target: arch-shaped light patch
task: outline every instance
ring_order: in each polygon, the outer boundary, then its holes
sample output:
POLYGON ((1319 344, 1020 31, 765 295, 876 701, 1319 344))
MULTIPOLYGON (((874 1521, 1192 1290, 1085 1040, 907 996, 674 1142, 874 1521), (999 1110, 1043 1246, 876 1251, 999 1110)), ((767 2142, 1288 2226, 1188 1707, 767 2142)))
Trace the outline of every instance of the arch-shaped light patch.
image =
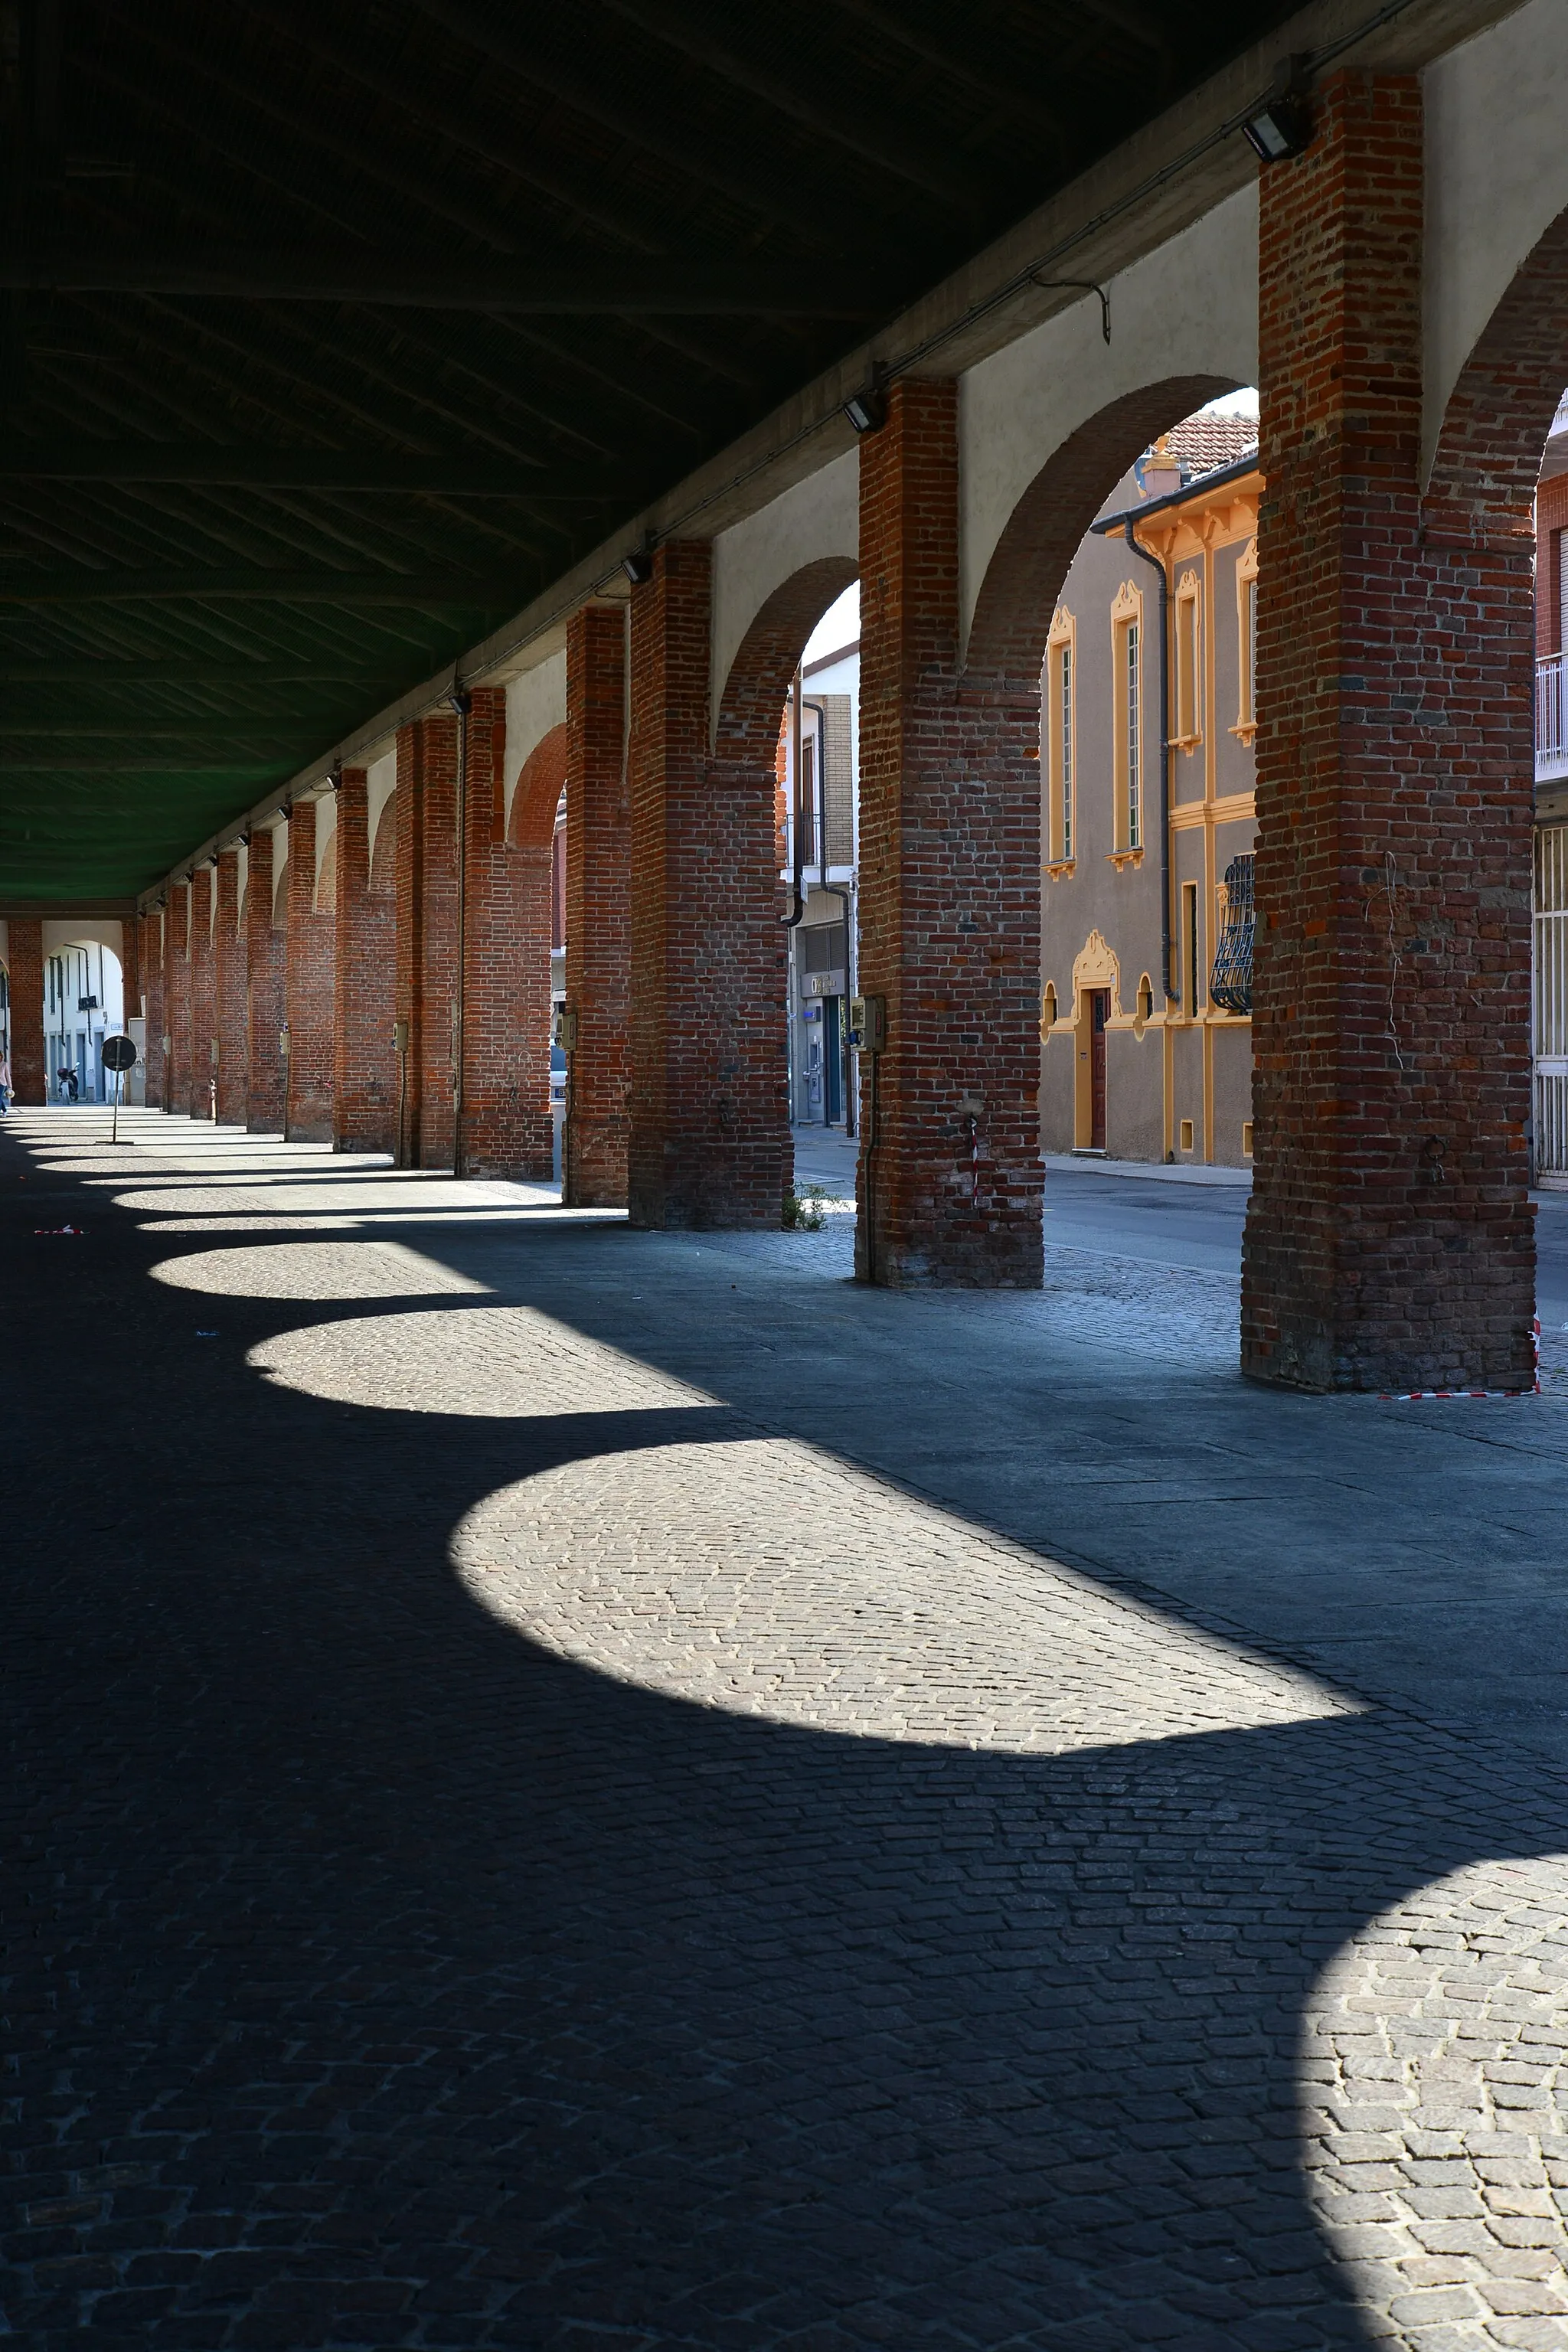
POLYGON ((289 1241, 200 1252, 164 1260, 152 1269, 154 1278, 170 1286, 216 1296, 311 1300, 409 1297, 454 1293, 485 1293, 487 1286, 398 1242, 357 1238, 353 1243, 289 1241))
MULTIPOLYGON (((1374 1918, 1337 1953, 1317 1980, 1304 2020, 1301 2065, 1303 2143, 1309 2198, 1331 2246, 1373 2306, 1400 2315, 1403 2294, 1412 2328, 1428 2293, 1440 2287, 1445 2343, 1568 2345, 1568 2236, 1560 2205, 1568 2179, 1568 1856, 1477 1862, 1425 1886, 1374 1918)), ((1403 2347, 1415 2337, 1378 2337, 1403 2347)))
POLYGON ((1043 1753, 1315 1719, 1357 1710, 1310 1676, 1257 1658, 987 1533, 795 1439, 742 1436, 723 1446, 681 1442, 574 1460, 489 1495, 458 1524, 450 1550, 457 1572, 477 1601, 531 1641, 593 1671, 694 1704, 837 1733, 942 1746, 1043 1753))
POLYGON ((324 1399, 372 1409, 494 1419, 711 1407, 713 1399, 574 1332, 534 1308, 509 1306, 349 1318, 288 1331, 257 1344, 246 1360, 271 1381, 324 1399))

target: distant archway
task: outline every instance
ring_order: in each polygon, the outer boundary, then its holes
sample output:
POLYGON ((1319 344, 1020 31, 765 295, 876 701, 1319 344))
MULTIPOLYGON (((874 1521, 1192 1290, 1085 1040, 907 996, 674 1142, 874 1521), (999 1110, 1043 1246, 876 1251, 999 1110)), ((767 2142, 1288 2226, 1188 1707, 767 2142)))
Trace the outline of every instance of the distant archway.
POLYGON ((372 895, 395 896, 396 878, 396 836, 399 793, 395 786, 379 813, 370 861, 368 887, 372 895))
POLYGON ((712 1028, 716 1097, 731 1087, 756 1105, 778 1138, 781 1194, 794 1189, 789 978, 791 930, 781 919, 780 737, 793 681, 813 629, 859 574, 855 561, 830 555, 802 566, 770 594, 752 618, 723 682, 708 776, 716 824, 729 848, 723 908, 713 911, 717 936, 708 945, 716 966, 734 977, 712 1028), (720 1067, 735 1075, 720 1080, 720 1067))
POLYGON ((515 848, 551 848, 556 813, 565 783, 568 750, 568 729, 563 721, 552 729, 534 748, 521 766, 512 793, 508 835, 509 844, 515 848))

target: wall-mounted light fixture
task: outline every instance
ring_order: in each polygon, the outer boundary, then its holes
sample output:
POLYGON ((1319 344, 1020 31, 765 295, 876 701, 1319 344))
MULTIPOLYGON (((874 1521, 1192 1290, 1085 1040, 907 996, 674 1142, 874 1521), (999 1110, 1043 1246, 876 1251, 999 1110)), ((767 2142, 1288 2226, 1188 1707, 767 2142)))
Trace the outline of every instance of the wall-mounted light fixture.
POLYGON ((655 551, 657 543, 655 534, 649 530, 639 547, 626 554, 622 560, 621 567, 629 583, 634 586, 645 584, 653 577, 655 551))
POLYGON ((886 421, 887 408, 886 388, 888 371, 885 362, 873 362, 871 382, 843 403, 843 412, 858 436, 879 431, 886 421))
POLYGON ((1243 134, 1265 164, 1300 154, 1311 140, 1313 125, 1310 103, 1306 55, 1298 53, 1281 61, 1272 90, 1261 107, 1242 124, 1243 134))

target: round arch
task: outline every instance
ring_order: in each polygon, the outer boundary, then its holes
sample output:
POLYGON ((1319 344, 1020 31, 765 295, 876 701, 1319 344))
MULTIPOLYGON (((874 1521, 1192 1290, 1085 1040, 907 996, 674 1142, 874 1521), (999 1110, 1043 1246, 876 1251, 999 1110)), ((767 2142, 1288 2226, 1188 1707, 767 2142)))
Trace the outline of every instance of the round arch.
POLYGON ((534 747, 522 764, 512 791, 507 838, 510 847, 548 850, 552 841, 557 809, 565 785, 570 730, 563 720, 551 729, 534 747))
MULTIPOLYGON (((1548 746, 1563 741, 1563 672, 1547 670, 1538 687, 1538 595, 1544 588, 1548 602, 1546 645, 1562 648, 1564 619, 1556 573, 1539 574, 1537 534, 1542 456, 1568 378, 1568 214, 1563 210, 1521 262, 1465 360, 1441 415, 1420 508, 1436 637, 1464 628, 1466 681, 1458 696, 1466 786, 1486 803, 1485 823, 1477 826, 1468 887, 1485 891, 1491 961, 1501 959, 1512 982, 1508 1047, 1488 1056, 1489 1083, 1504 1085, 1510 1063, 1516 1076, 1499 1118, 1530 1133, 1531 1173, 1558 1175, 1567 1163, 1568 1082, 1557 1076, 1565 1032, 1550 1008, 1561 1000, 1555 984, 1540 989, 1543 1024, 1531 1039, 1532 895, 1537 868, 1535 799, 1539 726, 1548 746)), ((1539 872, 1548 895, 1560 889, 1560 860, 1542 858, 1539 872)), ((1542 526, 1552 537, 1568 526, 1568 510, 1550 508, 1542 526)), ((1439 666, 1431 688, 1434 698, 1454 693, 1447 673, 1439 666)))
POLYGON ((396 839, 398 792, 395 786, 379 811, 369 866, 368 889, 374 896, 393 896, 395 890, 396 839))
POLYGON ((714 741, 714 762, 726 772, 765 772, 771 799, 782 708, 807 641, 821 616, 858 577, 858 563, 847 556, 821 557, 800 568, 771 593, 753 616, 731 662, 720 699, 714 741))
POLYGON ((1187 374, 1151 381, 1107 404, 1078 427, 1047 457, 1015 506, 986 566, 977 597, 963 664, 964 676, 1038 682, 1054 608, 1074 554, 1111 488, 1162 432, 1240 385, 1229 375, 1187 374))
POLYGON ((1424 516, 1428 536, 1478 539, 1502 548, 1510 539, 1532 551, 1534 503, 1542 455, 1568 374, 1568 214, 1564 209, 1521 263, 1468 356, 1443 411, 1424 496, 1424 516))

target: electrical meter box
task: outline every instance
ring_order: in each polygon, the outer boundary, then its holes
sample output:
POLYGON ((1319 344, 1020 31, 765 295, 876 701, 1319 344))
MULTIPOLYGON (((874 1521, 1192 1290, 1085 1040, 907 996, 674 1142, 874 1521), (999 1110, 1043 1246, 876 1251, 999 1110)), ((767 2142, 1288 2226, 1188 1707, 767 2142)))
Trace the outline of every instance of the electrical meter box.
POLYGON ((879 1055, 886 1048, 886 999, 879 995, 850 998, 848 1011, 847 1041, 852 1049, 862 1054, 879 1055))
POLYGON ((577 1019, 575 1008, 564 1002, 555 1007, 553 1043, 569 1055, 575 1047, 577 1019))

